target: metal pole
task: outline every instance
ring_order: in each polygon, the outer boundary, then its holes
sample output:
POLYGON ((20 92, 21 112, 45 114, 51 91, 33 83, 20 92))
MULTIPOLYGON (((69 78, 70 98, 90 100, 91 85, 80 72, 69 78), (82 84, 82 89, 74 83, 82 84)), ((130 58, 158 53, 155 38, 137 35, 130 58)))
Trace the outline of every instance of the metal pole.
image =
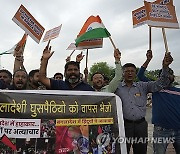
POLYGON ((36 137, 35 144, 35 154, 36 154, 37 148, 37 139, 36 137))

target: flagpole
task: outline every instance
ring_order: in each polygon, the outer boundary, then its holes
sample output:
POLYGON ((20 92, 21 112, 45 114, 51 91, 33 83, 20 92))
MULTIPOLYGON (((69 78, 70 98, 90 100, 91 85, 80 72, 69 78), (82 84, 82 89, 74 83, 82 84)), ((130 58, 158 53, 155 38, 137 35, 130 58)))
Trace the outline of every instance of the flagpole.
POLYGON ((151 50, 152 46, 152 37, 151 26, 149 26, 149 50, 151 50))
POLYGON ((75 48, 71 53, 69 57, 71 57, 75 50, 75 48))
POLYGON ((52 40, 49 40, 47 45, 49 48, 49 45, 51 41, 52 40))
POLYGON ((168 46, 166 37, 165 30, 166 29, 162 28, 163 37, 165 48, 167 54, 168 51, 168 46))
POLYGON ((88 50, 87 48, 86 59, 86 69, 88 66, 87 67, 88 62, 88 50))
MULTIPOLYGON (((88 50, 87 48, 86 59, 86 70, 88 70, 88 50)), ((84 78, 87 83, 88 77, 88 73, 85 73, 85 78, 84 78)))
POLYGON ((110 35, 109 38, 114 48, 115 50, 116 48, 116 47, 110 35))

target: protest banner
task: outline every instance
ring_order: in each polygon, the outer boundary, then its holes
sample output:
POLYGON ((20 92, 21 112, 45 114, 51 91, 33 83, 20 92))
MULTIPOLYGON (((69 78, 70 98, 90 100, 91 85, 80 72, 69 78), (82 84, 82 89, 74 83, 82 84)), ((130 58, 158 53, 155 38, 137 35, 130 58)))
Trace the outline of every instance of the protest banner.
POLYGON ((142 25, 146 24, 147 18, 146 10, 145 6, 143 6, 133 11, 132 12, 133 26, 133 28, 135 28, 142 25))
POLYGON ((70 45, 68 46, 66 50, 82 50, 84 49, 80 47, 76 47, 75 43, 70 43, 70 45))
POLYGON ((102 153, 109 150, 114 151, 113 153, 126 154, 126 143, 118 143, 118 137, 125 137, 122 110, 122 103, 119 97, 114 94, 109 93, 95 92, 71 91, 40 91, 32 90, 20 91, 0 90, 0 127, 3 128, 1 132, 8 136, 15 138, 16 147, 17 149, 30 148, 36 152, 40 151, 44 148, 51 153, 63 153, 75 151, 81 153, 91 153, 95 150, 102 153), (40 129, 40 135, 35 133, 31 137, 30 133, 23 138, 23 135, 30 129, 38 131, 40 129), (19 138, 17 133, 16 133, 19 128, 23 129, 19 138), (7 133, 8 129, 17 130, 12 133, 7 133), (8 127, 12 125, 14 127, 8 127))
POLYGON ((168 48, 166 36, 164 27, 165 28, 174 28, 178 29, 179 27, 179 25, 177 19, 175 10, 175 6, 173 6, 173 0, 157 0, 153 2, 150 2, 144 1, 144 6, 141 7, 133 11, 132 10, 133 28, 135 28, 144 24, 148 24, 149 28, 149 50, 151 50, 151 31, 151 27, 158 27, 162 28, 163 40, 164 40, 165 48, 166 52, 168 52, 168 48))
POLYGON ((147 21, 146 21, 148 25, 153 27, 170 28, 177 28, 178 30, 179 26, 177 19, 175 10, 175 6, 171 5, 165 5, 153 3, 148 2, 144 1, 144 4, 146 9, 147 17, 147 21))
POLYGON ((43 37, 43 42, 45 42, 53 39, 58 37, 62 26, 62 23, 61 25, 52 29, 47 31, 45 34, 44 39, 43 37))
POLYGON ((86 40, 79 43, 77 48, 84 49, 89 49, 98 48, 102 48, 103 46, 103 39, 101 38, 97 39, 86 40))
POLYGON ((155 4, 166 5, 172 5, 173 7, 173 0, 157 0, 151 3, 155 4))
POLYGON ((32 39, 38 43, 39 43, 41 38, 43 34, 45 29, 44 28, 44 27, 40 25, 40 24, 29 12, 23 5, 21 5, 18 10, 14 16, 12 20, 26 32, 32 39))
MULTIPOLYGON (((70 44, 67 48, 66 50, 78 50, 76 47, 75 43, 70 43, 70 44)), ((80 48, 80 50, 81 50, 81 49, 80 48)))
MULTIPOLYGON (((133 26, 133 28, 135 28, 142 25, 147 24, 147 15, 145 6, 143 6, 133 11, 132 12, 133 26)), ((151 50, 152 44, 151 45, 152 39, 151 27, 149 25, 149 50, 151 50)))
POLYGON ((89 49, 98 48, 102 48, 103 46, 103 39, 99 38, 101 39, 96 39, 88 40, 78 43, 80 44, 76 47, 75 43, 71 43, 66 50, 80 50, 89 49))
POLYGON ((102 48, 103 46, 103 39, 101 38, 97 39, 86 40, 79 43, 78 47, 81 47, 83 49, 87 49, 98 48, 102 48))
MULTIPOLYGON (((132 11, 133 27, 134 28, 135 28, 142 25, 147 24, 148 16, 149 18, 148 13, 146 9, 148 9, 144 6, 143 6, 139 8, 133 11, 132 11)), ((165 5, 169 5, 173 6, 173 1, 171 0, 157 0, 153 2, 150 3, 153 4, 165 5)), ((151 26, 150 24, 149 26, 151 26)))
POLYGON ((73 54, 75 50, 80 50, 89 49, 98 48, 102 48, 103 44, 103 39, 101 38, 99 39, 85 40, 85 41, 78 43, 80 44, 76 47, 75 43, 71 43, 66 50, 73 50, 70 55, 71 57, 72 55, 73 54))
POLYGON ((0 118, 0 137, 2 137, 5 133, 8 137, 13 138, 39 138, 40 136, 40 119, 12 119, 4 118, 0 118))

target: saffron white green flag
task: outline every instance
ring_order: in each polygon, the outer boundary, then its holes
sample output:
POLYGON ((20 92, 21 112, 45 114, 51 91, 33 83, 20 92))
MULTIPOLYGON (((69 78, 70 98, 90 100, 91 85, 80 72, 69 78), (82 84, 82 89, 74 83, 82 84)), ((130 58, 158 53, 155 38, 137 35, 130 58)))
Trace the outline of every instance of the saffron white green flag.
POLYGON ((0 56, 6 54, 13 54, 14 52, 14 50, 17 44, 15 45, 10 49, 1 53, 0 52, 0 56))
POLYGON ((23 47, 23 51, 24 50, 27 38, 28 35, 26 34, 24 34, 21 40, 10 49, 1 53, 0 52, 0 56, 6 54, 14 54, 14 51, 18 44, 22 49, 23 47))
POLYGON ((90 16, 85 23, 82 28, 75 41, 76 42, 76 46, 78 46, 79 43, 83 41, 88 40, 99 38, 105 38, 110 36, 110 34, 103 24, 101 18, 98 16, 94 17, 96 16, 90 16))

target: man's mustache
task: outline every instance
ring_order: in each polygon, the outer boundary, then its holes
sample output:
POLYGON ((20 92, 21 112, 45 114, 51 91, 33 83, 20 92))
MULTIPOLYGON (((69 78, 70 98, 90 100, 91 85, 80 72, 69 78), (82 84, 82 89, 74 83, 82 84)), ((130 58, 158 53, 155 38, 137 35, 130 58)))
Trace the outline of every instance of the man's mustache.
POLYGON ((73 76, 78 77, 78 75, 73 73, 72 72, 69 76, 69 77, 73 76))
POLYGON ((21 81, 17 81, 16 84, 23 84, 23 82, 21 81))

